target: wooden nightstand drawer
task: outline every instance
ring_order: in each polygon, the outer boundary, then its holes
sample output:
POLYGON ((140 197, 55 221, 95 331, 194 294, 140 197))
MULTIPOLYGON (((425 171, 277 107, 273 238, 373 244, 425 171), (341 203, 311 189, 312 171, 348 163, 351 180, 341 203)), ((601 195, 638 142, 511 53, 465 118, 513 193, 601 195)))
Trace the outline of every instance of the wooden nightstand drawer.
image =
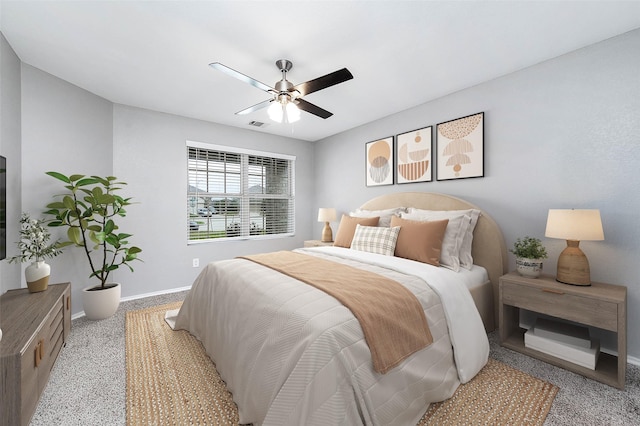
POLYGON ((525 309, 593 326, 612 331, 618 331, 618 305, 611 302, 567 293, 561 289, 542 286, 538 287, 530 287, 503 281, 502 291, 503 303, 525 309))

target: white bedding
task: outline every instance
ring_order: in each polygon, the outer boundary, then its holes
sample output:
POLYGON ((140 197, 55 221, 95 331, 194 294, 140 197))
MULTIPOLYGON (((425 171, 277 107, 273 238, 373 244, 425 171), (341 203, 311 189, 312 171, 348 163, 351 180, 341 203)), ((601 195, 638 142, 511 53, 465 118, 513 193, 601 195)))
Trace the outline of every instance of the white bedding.
POLYGON ((482 322, 463 278, 451 271, 403 259, 334 247, 317 247, 298 251, 368 269, 401 282, 417 296, 423 306, 434 340, 430 346, 416 353, 384 376, 374 372, 369 351, 357 321, 346 307, 321 291, 270 269, 244 259, 236 259, 209 264, 197 278, 176 319, 175 328, 188 330, 202 342, 232 394, 239 408, 240 422, 269 425, 359 425, 415 425, 431 402, 441 401, 451 396, 459 384, 470 380, 485 364, 488 358, 489 346, 482 322))

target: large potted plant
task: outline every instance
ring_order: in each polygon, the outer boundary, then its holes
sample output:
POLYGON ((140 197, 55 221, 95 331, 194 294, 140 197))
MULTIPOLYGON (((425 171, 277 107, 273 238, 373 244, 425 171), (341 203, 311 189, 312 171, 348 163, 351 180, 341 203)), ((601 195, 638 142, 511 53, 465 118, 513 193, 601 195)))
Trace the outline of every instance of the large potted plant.
POLYGON ((29 292, 33 293, 38 292, 45 291, 48 287, 50 272, 50 265, 44 262, 46 258, 52 258, 62 253, 57 242, 49 243, 51 236, 45 225, 45 221, 31 218, 28 213, 23 212, 20 221, 20 239, 17 243, 20 254, 10 258, 9 263, 25 262, 32 260, 31 264, 25 268, 25 276, 29 292))
POLYGON ((67 227, 68 241, 60 242, 59 246, 72 245, 83 248, 91 270, 90 278, 96 277, 100 284, 83 289, 83 305, 86 317, 95 320, 104 319, 113 315, 119 306, 121 290, 119 283, 112 283, 108 281, 110 273, 125 265, 133 272, 130 262, 138 260, 137 256, 141 249, 130 244, 128 240, 133 234, 119 232, 115 220, 126 215, 125 207, 131 204, 131 198, 124 198, 116 193, 127 183, 118 181, 116 177, 111 176, 107 177, 76 175, 67 176, 57 172, 47 172, 46 174, 63 182, 67 192, 53 196, 59 200, 46 205, 48 209, 45 213, 54 217, 48 224, 54 227, 67 227))
POLYGON ((542 244, 540 239, 526 236, 523 238, 518 238, 514 244, 514 248, 509 250, 516 256, 516 271, 524 276, 536 278, 541 274, 543 266, 543 259, 547 258, 546 248, 542 244))

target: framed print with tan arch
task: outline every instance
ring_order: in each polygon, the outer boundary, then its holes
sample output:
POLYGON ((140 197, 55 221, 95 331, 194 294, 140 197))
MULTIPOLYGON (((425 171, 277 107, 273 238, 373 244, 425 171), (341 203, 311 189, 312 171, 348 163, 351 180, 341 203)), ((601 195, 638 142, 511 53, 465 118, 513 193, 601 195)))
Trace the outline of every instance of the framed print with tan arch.
POLYGON ((365 153, 366 187, 374 186, 391 185, 394 183, 394 176, 393 169, 394 161, 393 136, 366 143, 365 147, 366 149, 365 153))
POLYGON ((484 177, 484 112, 441 123, 436 126, 437 141, 436 160, 436 177, 438 181, 445 180, 479 177, 484 177))
POLYGON ((396 136, 396 183, 401 184, 419 182, 427 182, 432 181, 432 126, 400 134, 396 136))

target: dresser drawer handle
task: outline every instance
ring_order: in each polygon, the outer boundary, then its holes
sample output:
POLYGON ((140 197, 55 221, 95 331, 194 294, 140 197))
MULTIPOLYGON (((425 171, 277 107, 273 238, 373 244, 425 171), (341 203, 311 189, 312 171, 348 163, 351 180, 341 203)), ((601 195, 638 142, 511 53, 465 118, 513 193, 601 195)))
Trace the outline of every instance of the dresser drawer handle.
POLYGON ((34 364, 36 368, 39 366, 41 360, 40 353, 40 343, 38 343, 34 351, 34 364))
POLYGON ((44 352, 44 339, 40 339, 36 347, 35 348, 35 367, 38 367, 41 362, 43 358, 44 352))
POLYGON ((560 295, 564 295, 565 293, 563 291, 552 289, 543 288, 542 291, 544 292, 556 294, 560 295))

